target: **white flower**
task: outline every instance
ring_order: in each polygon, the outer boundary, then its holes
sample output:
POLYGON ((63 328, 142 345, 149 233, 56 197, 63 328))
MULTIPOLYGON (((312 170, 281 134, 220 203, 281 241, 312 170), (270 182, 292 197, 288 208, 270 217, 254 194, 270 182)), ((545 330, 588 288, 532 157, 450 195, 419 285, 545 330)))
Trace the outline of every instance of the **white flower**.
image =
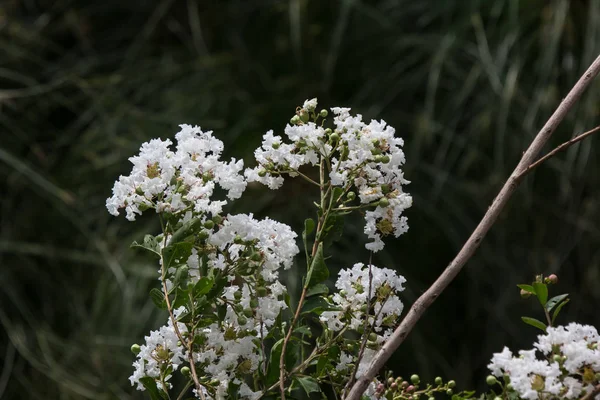
POLYGON ((318 102, 317 103, 317 98, 313 98, 309 100, 307 100, 305 101, 302 108, 308 111, 313 111, 316 109, 318 102))

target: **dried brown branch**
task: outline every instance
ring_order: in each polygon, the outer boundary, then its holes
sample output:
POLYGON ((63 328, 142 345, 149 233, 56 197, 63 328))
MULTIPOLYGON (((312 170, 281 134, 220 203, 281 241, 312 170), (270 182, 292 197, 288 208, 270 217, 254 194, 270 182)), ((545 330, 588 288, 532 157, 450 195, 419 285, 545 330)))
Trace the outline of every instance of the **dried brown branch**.
POLYGON ((481 221, 457 255, 427 291, 417 299, 401 323, 389 339, 382 347, 372 361, 367 370, 356 382, 345 400, 359 400, 361 396, 380 369, 404 340, 424 313, 457 275, 466 263, 473 255, 483 239, 495 222, 506 204, 518 186, 520 181, 556 128, 600 71, 600 57, 598 57, 578 81, 561 103, 553 114, 536 136, 511 175, 494 200, 481 221))

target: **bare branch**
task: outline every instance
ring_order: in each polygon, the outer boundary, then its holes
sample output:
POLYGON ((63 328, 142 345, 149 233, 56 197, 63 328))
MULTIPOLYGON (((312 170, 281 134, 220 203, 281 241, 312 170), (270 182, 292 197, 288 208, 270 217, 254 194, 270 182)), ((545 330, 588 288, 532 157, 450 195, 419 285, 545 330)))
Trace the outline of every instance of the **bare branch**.
POLYGON ((481 221, 457 255, 433 284, 413 305, 401 323, 389 339, 382 347, 374 358, 367 370, 355 383, 345 400, 358 400, 380 369, 405 339, 420 318, 427 309, 458 274, 466 263, 470 259, 516 189, 524 173, 532 164, 544 145, 556 128, 600 71, 600 57, 598 57, 578 81, 540 131, 524 154, 513 172, 494 200, 481 221))

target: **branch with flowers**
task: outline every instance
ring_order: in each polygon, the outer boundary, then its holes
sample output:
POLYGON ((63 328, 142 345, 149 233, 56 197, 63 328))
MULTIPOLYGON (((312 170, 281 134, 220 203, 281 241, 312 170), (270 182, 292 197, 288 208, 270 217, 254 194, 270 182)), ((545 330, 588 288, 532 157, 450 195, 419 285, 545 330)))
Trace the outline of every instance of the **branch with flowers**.
MULTIPOLYGON (((407 380, 389 375, 381 381, 374 376, 399 340, 397 326, 404 307, 400 297, 406 281, 393 270, 361 262, 339 272, 333 294, 324 282, 330 277, 326 261, 329 246, 342 235, 345 216, 356 211, 365 217, 366 248, 373 253, 383 250, 385 236, 398 237, 409 230, 403 212, 412 205, 412 198, 405 190, 403 142, 384 121, 363 122, 361 115, 350 115, 350 108, 334 108, 318 110, 315 98, 298 107, 281 137, 270 130, 263 137, 262 146, 255 151, 256 167, 244 169, 242 160, 222 160, 223 143, 209 132, 183 124, 174 141, 155 139, 141 145, 140 154, 129 159, 134 167, 129 175, 119 177, 106 204, 110 213, 117 216, 123 209, 129 221, 152 209, 157 215, 163 231, 131 246, 146 251, 158 260, 160 288, 151 289, 150 299, 168 315, 166 325, 146 336, 144 344, 131 346, 136 358, 130 382, 138 389, 146 391, 153 400, 194 398, 205 399, 300 399, 315 395, 337 399, 379 398, 413 400, 438 393, 468 399, 474 392, 454 392, 455 382, 436 379, 434 384, 422 385, 417 374, 407 380), (291 268, 300 250, 296 242, 298 235, 288 226, 268 218, 259 221, 250 214, 228 214, 223 211, 228 202, 241 198, 249 182, 258 182, 276 190, 291 176, 309 181, 318 196, 314 217, 306 219, 301 237, 307 262, 298 303, 292 304, 286 287, 279 281, 279 271, 291 268), (217 185, 226 193, 226 198, 217 198, 217 185)), ((523 321, 543 329, 549 335, 559 329, 564 335, 547 339, 553 354, 562 357, 551 370, 523 370, 522 384, 516 384, 517 369, 507 351, 495 355, 490 367, 494 375, 487 382, 496 385, 495 375, 506 380, 500 398, 531 398, 531 389, 543 398, 589 395, 600 382, 584 371, 600 372, 600 355, 589 356, 571 368, 569 350, 551 347, 568 341, 597 343, 595 328, 582 326, 552 327, 555 316, 566 303, 568 297, 547 299, 547 281, 521 286, 526 294, 535 294, 545 308, 547 323, 532 319, 523 321), (541 377, 545 385, 537 384, 531 376, 541 377), (585 379, 574 378, 583 368, 585 379)), ((398 329, 415 322, 431 302, 414 306, 398 329)), ((446 286, 458 271, 456 267, 443 281, 446 286)))

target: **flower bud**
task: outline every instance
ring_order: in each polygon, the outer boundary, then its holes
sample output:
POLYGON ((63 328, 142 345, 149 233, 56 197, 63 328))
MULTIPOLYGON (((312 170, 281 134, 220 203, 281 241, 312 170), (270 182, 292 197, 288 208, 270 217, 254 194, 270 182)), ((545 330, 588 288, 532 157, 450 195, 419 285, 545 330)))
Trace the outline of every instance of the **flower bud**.
POLYGON ((520 296, 522 299, 526 299, 530 297, 531 295, 531 293, 523 289, 521 289, 520 292, 520 296))
POLYGON ((242 315, 240 316, 238 316, 238 322, 240 325, 244 325, 247 324, 248 321, 246 317, 242 315))
POLYGON ((386 164, 390 162, 390 157, 388 155, 384 155, 380 157, 380 162, 384 164, 386 164))
POLYGON ((371 341, 376 342, 378 337, 377 333, 371 332, 368 339, 371 341))
POLYGON ((250 307, 253 309, 257 308, 259 304, 258 300, 254 298, 252 298, 249 303, 250 307))
POLYGON ((489 375, 486 377, 486 381, 487 385, 492 386, 498 383, 498 382, 495 376, 491 375, 489 375))
POLYGON ((198 231, 197 238, 200 240, 205 240, 209 237, 209 233, 207 231, 203 230, 199 232, 198 231))
POLYGON ((258 286, 256 289, 256 293, 259 297, 263 297, 267 296, 268 293, 266 287, 262 286, 258 286))
POLYGON ((252 309, 248 308, 249 309, 244 309, 243 311, 243 315, 248 318, 253 317, 254 313, 252 309))
POLYGON ((276 142, 275 142, 273 143, 272 144, 272 148, 276 150, 280 147, 280 143, 276 142))
POLYGON ((236 235, 234 238, 234 243, 237 244, 243 244, 244 242, 241 236, 240 235, 236 235))
POLYGON ((543 390, 545 386, 545 382, 543 377, 539 375, 536 374, 531 380, 531 388, 536 391, 541 391, 543 390))
POLYGON ((453 391, 452 389, 448 389, 447 388, 446 393, 448 396, 452 396, 453 395, 453 391))
POLYGON ((185 366, 183 367, 182 367, 180 371, 183 376, 189 377, 191 375, 191 371, 189 367, 185 366))
POLYGON ((414 391, 415 390, 415 386, 414 385, 410 385, 406 388, 406 392, 410 392, 409 393, 414 391))
POLYGON ((558 278, 556 274, 550 274, 546 279, 548 284, 554 284, 558 283, 558 278))
POLYGON ((262 169, 260 170, 259 170, 257 174, 258 174, 259 177, 265 177, 267 175, 267 171, 263 169, 262 169))
POLYGON ((322 109, 319 114, 322 118, 324 118, 328 116, 328 111, 326 109, 322 109))
POLYGON ((215 225, 214 221, 210 220, 208 220, 204 222, 204 227, 207 229, 213 229, 214 225, 215 225))
POLYGON ((326 128, 324 131, 324 132, 326 135, 330 135, 332 132, 333 131, 329 128, 326 128))
POLYGON ((290 123, 293 125, 298 125, 296 124, 300 123, 300 117, 298 115, 295 115, 290 119, 290 123))
POLYGON ((438 386, 443 384, 443 379, 440 377, 436 377, 434 383, 435 381, 436 386, 437 384, 438 386))
POLYGON ((417 374, 413 374, 410 378, 411 382, 416 385, 420 383, 420 378, 417 374))
POLYGON ((262 261, 263 256, 262 255, 260 252, 255 252, 251 254, 250 259, 253 261, 257 261, 255 262, 262 261))
POLYGON ((330 136, 330 138, 331 142, 335 143, 335 142, 339 141, 340 137, 337 133, 332 133, 330 136))
POLYGON ((453 388, 456 386, 456 382, 454 380, 450 380, 448 383, 448 387, 453 388))
POLYGON ((212 217, 212 220, 215 224, 220 225, 222 223, 223 219, 223 217, 217 214, 212 217))
POLYGON ((378 205, 383 208, 385 208, 389 206, 389 200, 386 198, 384 197, 379 200, 378 205))
POLYGON ((139 345, 137 344, 133 344, 130 349, 131 351, 134 355, 138 355, 141 351, 141 349, 139 345))
POLYGON ((307 123, 309 120, 310 116, 308 112, 304 110, 301 110, 300 113, 299 117, 300 119, 303 123, 307 123))
POLYGON ((346 196, 349 201, 355 200, 356 196, 355 192, 351 191, 349 192, 348 192, 346 196))

